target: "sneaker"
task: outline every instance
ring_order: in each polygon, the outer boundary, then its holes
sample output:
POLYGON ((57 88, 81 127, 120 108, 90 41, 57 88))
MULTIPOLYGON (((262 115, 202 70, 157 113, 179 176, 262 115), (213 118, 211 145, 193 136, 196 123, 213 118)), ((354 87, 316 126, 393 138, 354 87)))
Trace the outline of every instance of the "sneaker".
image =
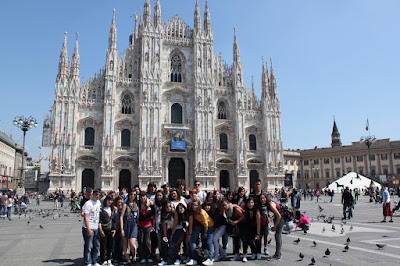
POLYGON ((226 258, 227 254, 227 253, 226 249, 222 249, 220 256, 220 258, 224 258, 222 259, 226 258))
POLYGON ((277 256, 275 255, 271 257, 270 256, 270 260, 281 260, 281 256, 277 256))
POLYGON ((142 263, 146 263, 146 259, 144 258, 139 262, 142 263))
POLYGON ((162 266, 166 264, 167 263, 163 260, 157 264, 159 265, 157 266, 162 266))
POLYGON ((94 266, 92 264, 88 264, 87 266, 94 266))
POLYGON ((209 265, 213 265, 213 264, 212 260, 208 259, 201 264, 207 266, 209 265))
POLYGON ((103 266, 108 266, 108 261, 104 261, 102 265, 103 266))
POLYGON ((262 253, 258 253, 257 256, 257 260, 261 260, 262 259, 261 254, 262 253))
POLYGON ((392 223, 394 221, 392 220, 388 221, 392 223))
POLYGON ((231 261, 238 261, 240 258, 239 254, 235 254, 233 258, 231 258, 231 261))
POLYGON ((187 263, 185 264, 189 266, 196 265, 197 265, 197 261, 193 259, 189 259, 191 260, 187 263))
POLYGON ((181 260, 179 259, 177 259, 174 263, 174 265, 180 265, 181 264, 181 260))
POLYGON ((95 264, 93 265, 95 266, 102 266, 98 263, 97 263, 95 264))
POLYGON ((385 220, 380 221, 383 223, 384 223, 387 221, 385 220))
POLYGON ((251 257, 251 260, 255 260, 256 258, 256 254, 254 252, 251 257))
POLYGON ((247 262, 247 254, 244 254, 243 257, 242 262, 247 262))
POLYGON ((149 263, 153 263, 153 261, 150 257, 147 261, 149 263))
POLYGON ((265 255, 269 255, 269 253, 268 248, 264 248, 264 253, 265 255))

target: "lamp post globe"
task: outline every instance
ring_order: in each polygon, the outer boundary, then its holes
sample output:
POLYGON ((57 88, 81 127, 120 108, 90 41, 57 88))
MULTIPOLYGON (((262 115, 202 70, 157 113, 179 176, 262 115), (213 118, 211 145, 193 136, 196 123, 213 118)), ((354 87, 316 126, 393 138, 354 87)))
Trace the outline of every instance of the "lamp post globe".
POLYGON ((18 182, 18 187, 17 191, 18 195, 25 194, 25 171, 24 167, 25 147, 25 142, 26 132, 30 130, 32 126, 37 127, 37 123, 36 119, 31 116, 30 115, 27 119, 23 116, 17 116, 13 121, 13 125, 17 126, 19 128, 23 131, 23 141, 22 158, 21 163, 20 176, 18 182))

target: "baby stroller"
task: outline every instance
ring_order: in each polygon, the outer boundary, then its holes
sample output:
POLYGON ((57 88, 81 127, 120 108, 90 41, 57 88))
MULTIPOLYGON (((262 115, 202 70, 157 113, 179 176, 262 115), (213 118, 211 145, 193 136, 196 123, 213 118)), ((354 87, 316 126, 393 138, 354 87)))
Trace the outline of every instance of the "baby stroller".
POLYGON ((76 213, 76 212, 80 212, 81 208, 80 203, 78 199, 77 199, 73 201, 72 200, 71 211, 71 212, 76 213))

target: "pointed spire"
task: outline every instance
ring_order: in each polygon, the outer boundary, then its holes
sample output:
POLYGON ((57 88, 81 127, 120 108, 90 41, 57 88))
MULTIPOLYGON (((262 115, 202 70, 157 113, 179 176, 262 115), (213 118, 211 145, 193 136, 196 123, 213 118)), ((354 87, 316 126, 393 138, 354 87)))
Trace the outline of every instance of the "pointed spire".
POLYGON ((161 9, 160 0, 157 0, 154 8, 154 27, 159 27, 157 26, 161 25, 161 9))
POLYGON ((254 77, 252 75, 252 96, 254 99, 255 95, 254 81, 254 77))
POLYGON ((77 31, 76 36, 76 41, 74 53, 72 57, 71 74, 72 77, 79 77, 79 70, 80 58, 78 44, 79 33, 77 31))
POLYGON ((334 121, 333 128, 331 136, 332 140, 331 145, 333 147, 338 146, 342 146, 341 140, 340 138, 340 134, 337 127, 335 120, 334 118, 334 121))
POLYGON ((151 6, 149 0, 146 0, 146 2, 144 6, 143 18, 144 26, 147 27, 145 26, 150 26, 151 22, 151 6))
POLYGON ((335 120, 334 119, 333 131, 332 129, 332 134, 336 134, 339 133, 335 120))
POLYGON ((206 36, 210 36, 211 32, 211 22, 209 10, 208 5, 208 1, 206 0, 206 5, 204 15, 204 31, 206 36))
POLYGON ((273 67, 272 58, 271 56, 270 58, 271 68, 270 68, 271 70, 269 82, 270 87, 270 91, 271 95, 275 96, 276 97, 277 97, 276 84, 276 80, 273 67))
POLYGON ((238 63, 239 65, 240 61, 240 52, 238 43, 237 38, 236 31, 236 27, 234 27, 234 37, 233 54, 233 59, 234 63, 238 63))
POLYGON ((140 12, 139 25, 139 32, 143 26, 142 19, 142 8, 140 12))
POLYGON ((135 36, 137 36, 138 32, 138 18, 137 14, 133 15, 135 16, 135 36))
POLYGON ((113 9, 113 13, 112 24, 110 29, 109 44, 109 50, 114 49, 116 49, 117 39, 117 32, 115 20, 115 9, 113 9))
POLYGON ((199 33, 201 34, 201 18, 198 2, 198 0, 196 0, 196 3, 194 17, 194 27, 195 35, 199 33))
POLYGON ((68 76, 69 68, 69 64, 67 48, 67 32, 65 32, 64 35, 64 40, 62 50, 60 56, 59 67, 59 71, 57 76, 57 80, 58 79, 63 76, 68 76))

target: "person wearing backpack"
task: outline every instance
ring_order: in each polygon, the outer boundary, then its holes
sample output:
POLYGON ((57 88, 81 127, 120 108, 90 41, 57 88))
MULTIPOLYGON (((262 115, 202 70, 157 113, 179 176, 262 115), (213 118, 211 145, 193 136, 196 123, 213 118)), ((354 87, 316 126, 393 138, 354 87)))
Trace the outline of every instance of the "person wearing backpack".
POLYGON ((270 230, 275 232, 276 250, 274 255, 269 257, 268 256, 268 260, 279 260, 281 259, 282 239, 282 229, 284 224, 284 220, 283 213, 281 209, 281 205, 278 204, 273 201, 269 198, 267 198, 267 204, 268 214, 270 217, 270 213, 274 213, 274 226, 270 230))
POLYGON ((301 196, 299 194, 296 188, 293 188, 291 195, 291 202, 293 210, 293 213, 297 213, 295 212, 300 209, 301 196))
POLYGON ((109 194, 103 201, 103 205, 100 212, 100 221, 99 225, 100 239, 100 258, 103 263, 103 265, 107 265, 112 266, 111 257, 112 250, 113 244, 113 239, 115 235, 116 231, 114 230, 112 212, 111 206, 112 202, 112 198, 109 194))

